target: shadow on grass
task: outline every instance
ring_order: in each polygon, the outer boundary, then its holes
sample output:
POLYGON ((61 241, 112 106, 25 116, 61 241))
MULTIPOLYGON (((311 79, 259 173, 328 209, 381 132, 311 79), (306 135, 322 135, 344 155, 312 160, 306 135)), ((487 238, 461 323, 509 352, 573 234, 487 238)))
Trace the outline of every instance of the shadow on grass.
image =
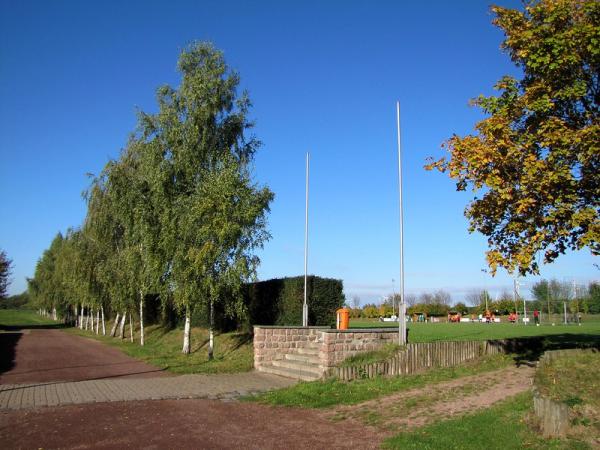
POLYGON ((16 331, 28 329, 62 329, 71 327, 72 326, 67 324, 61 323, 54 323, 50 324, 28 324, 6 325, 0 324, 0 331, 16 331))
POLYGON ((531 365, 536 363, 544 352, 551 350, 572 349, 595 349, 600 350, 600 335, 590 334, 575 334, 566 333, 560 334, 525 338, 515 338, 499 340, 492 340, 488 341, 489 345, 500 347, 503 352, 514 355, 516 365, 531 365))

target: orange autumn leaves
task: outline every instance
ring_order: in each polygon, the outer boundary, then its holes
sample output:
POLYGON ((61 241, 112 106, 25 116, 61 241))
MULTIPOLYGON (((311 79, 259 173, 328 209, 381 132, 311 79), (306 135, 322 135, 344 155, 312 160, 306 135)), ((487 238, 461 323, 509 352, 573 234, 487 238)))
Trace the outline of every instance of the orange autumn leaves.
POLYGON ((465 213, 470 223, 470 231, 478 231, 488 237, 489 249, 485 255, 492 274, 500 267, 522 274, 538 273, 538 254, 542 254, 545 262, 551 262, 568 249, 588 248, 593 254, 600 254, 600 109, 598 105, 600 62, 600 2, 588 0, 546 0, 530 3, 524 12, 497 7, 491 8, 496 15, 494 23, 505 31, 506 38, 502 46, 524 72, 521 81, 505 75, 496 85, 499 95, 494 97, 479 97, 472 102, 489 116, 475 125, 476 134, 464 136, 453 135, 443 146, 449 155, 426 165, 427 170, 437 169, 448 174, 455 181, 458 190, 471 189, 477 196, 466 206, 465 213))

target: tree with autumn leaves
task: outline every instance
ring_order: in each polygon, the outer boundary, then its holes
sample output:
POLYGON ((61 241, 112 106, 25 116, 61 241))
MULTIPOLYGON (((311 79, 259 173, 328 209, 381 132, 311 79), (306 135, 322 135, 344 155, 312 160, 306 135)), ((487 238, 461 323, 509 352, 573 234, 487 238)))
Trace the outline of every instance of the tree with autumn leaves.
POLYGON ((501 266, 511 273, 538 274, 537 254, 541 254, 545 263, 550 263, 567 250, 589 249, 594 256, 600 254, 600 2, 593 0, 541 0, 527 3, 523 11, 493 6, 494 24, 504 31, 505 37, 502 48, 523 73, 520 79, 505 75, 496 85, 499 95, 490 97, 480 96, 472 101, 488 116, 475 125, 475 133, 465 136, 453 135, 444 145, 449 155, 427 165, 428 169, 439 169, 456 181, 457 190, 471 189, 476 195, 464 212, 470 223, 470 231, 479 231, 488 238, 487 262, 493 274, 501 266))

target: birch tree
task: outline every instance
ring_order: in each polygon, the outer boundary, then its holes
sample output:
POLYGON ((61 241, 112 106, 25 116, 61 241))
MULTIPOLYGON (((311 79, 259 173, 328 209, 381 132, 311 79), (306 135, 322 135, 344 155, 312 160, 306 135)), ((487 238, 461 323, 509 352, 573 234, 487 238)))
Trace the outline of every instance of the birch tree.
MULTIPOLYGON (((238 94, 239 76, 228 68, 221 53, 208 44, 197 42, 182 52, 177 65, 183 79, 178 89, 163 85, 157 92, 159 112, 155 114, 140 114, 141 139, 152 143, 148 156, 154 163, 155 172, 150 177, 159 208, 164 274, 168 280, 165 284, 171 292, 176 305, 185 316, 183 353, 190 353, 190 329, 191 315, 197 307, 217 300, 218 287, 223 280, 232 286, 251 275, 257 260, 249 257, 245 252, 260 244, 267 237, 264 219, 272 194, 267 188, 260 189, 250 185, 249 168, 259 142, 253 137, 244 135, 252 126, 247 117, 250 102, 246 93, 238 94), (216 213, 220 207, 229 213, 219 217, 231 216, 231 205, 241 208, 257 205, 248 216, 254 215, 253 226, 238 225, 244 232, 223 231, 217 217, 210 215, 204 195, 209 191, 208 185, 217 179, 220 174, 235 175, 240 183, 237 187, 246 187, 247 199, 239 200, 236 192, 211 192, 211 201, 216 213), (220 258, 220 263, 215 262, 215 258, 220 258), (206 231, 213 226, 213 232, 206 231)), ((221 188, 227 187, 227 183, 220 183, 221 188)))

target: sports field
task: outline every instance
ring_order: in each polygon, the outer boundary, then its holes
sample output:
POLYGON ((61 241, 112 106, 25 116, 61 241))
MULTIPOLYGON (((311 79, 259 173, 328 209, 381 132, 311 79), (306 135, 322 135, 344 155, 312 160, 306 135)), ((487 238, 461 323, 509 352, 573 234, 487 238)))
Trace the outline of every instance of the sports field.
MULTIPOLYGON (((539 326, 507 323, 495 323, 489 324, 476 322, 470 323, 408 323, 409 341, 414 342, 429 342, 449 340, 482 340, 551 335, 585 335, 600 339, 600 316, 589 316, 584 318, 583 322, 580 326, 576 324, 543 324, 539 326)), ((349 328, 398 328, 398 322, 380 322, 376 319, 351 319, 349 328)))

